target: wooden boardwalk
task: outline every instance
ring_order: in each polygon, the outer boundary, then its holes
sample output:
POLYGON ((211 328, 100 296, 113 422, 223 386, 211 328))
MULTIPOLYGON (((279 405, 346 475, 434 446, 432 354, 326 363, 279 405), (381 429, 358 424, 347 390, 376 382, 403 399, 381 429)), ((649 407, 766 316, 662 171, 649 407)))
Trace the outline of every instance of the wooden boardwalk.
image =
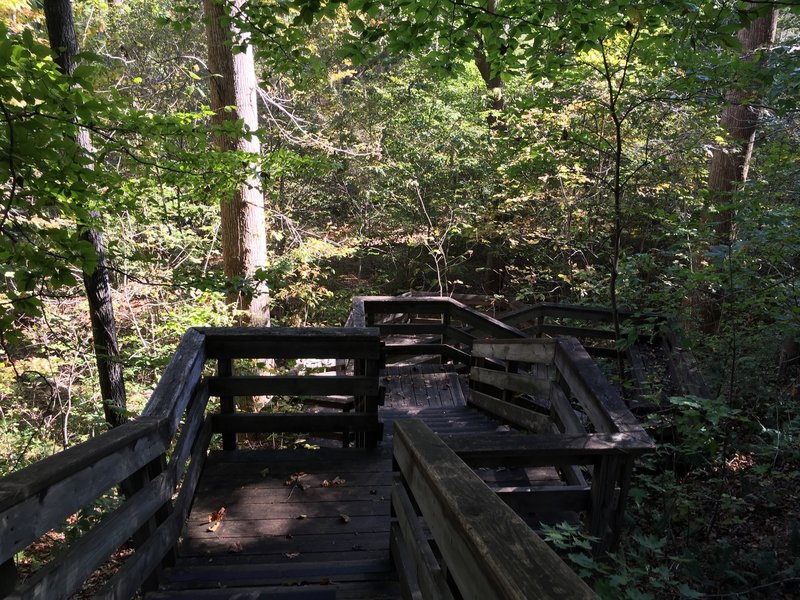
POLYGON ((347 326, 338 328, 194 328, 187 331, 139 418, 0 480, 0 597, 66 600, 119 548, 131 542, 135 549, 94 597, 107 600, 138 597, 164 599, 355 598, 593 598, 592 590, 532 531, 543 521, 560 520, 572 510, 595 539, 594 552, 612 550, 618 540, 635 459, 655 446, 582 345, 575 338, 531 339, 522 331, 447 298, 418 298, 356 297, 347 326), (116 485, 126 493, 120 506, 26 580, 18 580, 14 556, 116 485), (337 370, 324 376, 309 372, 249 375, 241 360, 336 360, 337 370), (309 431, 321 436, 317 449, 274 450, 237 448, 238 434, 299 434, 310 439, 309 431), (249 413, 238 410, 235 398, 262 395, 303 398, 309 410, 249 413), (469 371, 468 404, 460 374, 469 371), (356 447, 332 447, 336 435, 356 447), (216 365, 216 375, 204 376, 209 363, 216 365))
MULTIPOLYGON (((242 598, 281 597, 267 594, 285 594, 287 598, 400 598, 400 589, 389 553, 391 458, 393 422, 407 418, 422 418, 435 433, 487 433, 508 429, 467 405, 459 375, 437 364, 387 368, 383 378, 386 389, 385 405, 379 410, 384 426, 384 438, 376 449, 321 448, 317 450, 242 450, 212 453, 208 458, 177 553, 176 566, 164 573, 161 590, 146 597, 154 599, 186 597, 225 598, 234 587, 242 598), (219 525, 211 531, 209 517, 224 507, 226 512, 219 525)), ((476 469, 476 473, 493 488, 557 484, 559 478, 553 468, 530 469, 476 469)))

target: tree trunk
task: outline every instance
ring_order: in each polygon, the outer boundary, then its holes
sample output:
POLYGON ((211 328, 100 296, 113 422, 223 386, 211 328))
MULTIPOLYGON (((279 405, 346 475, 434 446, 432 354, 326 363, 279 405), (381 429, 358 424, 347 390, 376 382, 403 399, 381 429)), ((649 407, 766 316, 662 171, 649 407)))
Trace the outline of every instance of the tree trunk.
MULTIPOLYGON (((727 147, 715 146, 712 150, 712 157, 709 176, 710 205, 718 207, 718 218, 715 228, 718 243, 729 244, 735 240, 734 212, 731 206, 732 194, 741 183, 746 181, 755 138, 759 115, 758 108, 747 104, 756 90, 739 89, 729 92, 726 97, 727 104, 722 111, 720 122, 730 138, 727 147)), ((742 52, 745 59, 751 59, 752 52, 774 42, 777 24, 777 9, 772 9, 767 16, 754 20, 747 29, 739 30, 738 37, 742 45, 742 52)))
MULTIPOLYGON (((492 137, 505 131, 505 123, 502 118, 502 112, 505 108, 505 101, 503 81, 499 73, 493 72, 485 50, 485 43, 481 33, 475 32, 477 44, 473 53, 474 62, 487 88, 490 112, 487 117, 487 124, 492 137)), ((491 295, 500 293, 503 288, 507 265, 504 252, 500 249, 504 238, 495 231, 490 231, 487 236, 484 286, 486 293, 491 295)), ((497 224, 507 223, 509 219, 506 214, 500 214, 500 205, 492 199, 491 206, 491 216, 497 219, 497 224)), ((495 13, 500 0, 487 0, 485 7, 486 13, 495 13)))
MULTIPOLYGON (((238 31, 234 24, 224 28, 221 21, 227 13, 235 16, 241 11, 246 0, 204 0, 211 86, 211 105, 215 114, 212 120, 217 125, 241 119, 249 132, 255 132, 258 127, 257 98, 257 84, 252 47, 247 44, 247 36, 238 31), (231 46, 233 42, 244 49, 234 53, 231 46)), ((215 142, 221 151, 241 151, 253 155, 250 172, 232 197, 221 200, 221 228, 224 274, 229 281, 239 278, 251 281, 256 271, 266 265, 266 232, 264 202, 260 180, 255 167, 260 155, 260 143, 255 135, 232 136, 218 133, 215 142)), ((240 309, 248 311, 250 326, 266 326, 270 325, 269 297, 266 285, 255 285, 252 293, 232 292, 228 299, 240 309)))
MULTIPOLYGON (((125 423, 126 395, 122 367, 120 360, 113 306, 103 239, 98 230, 78 224, 79 237, 92 245, 97 255, 97 265, 91 273, 83 271, 83 280, 89 306, 92 334, 105 419, 112 427, 125 423)), ((75 32, 71 0, 44 0, 44 10, 50 45, 56 55, 56 61, 64 74, 71 75, 75 69, 78 46, 75 32)), ((91 146, 88 131, 79 128, 75 142, 83 153, 91 153, 91 146)), ((99 218, 98 214, 92 212, 92 218, 99 218)))

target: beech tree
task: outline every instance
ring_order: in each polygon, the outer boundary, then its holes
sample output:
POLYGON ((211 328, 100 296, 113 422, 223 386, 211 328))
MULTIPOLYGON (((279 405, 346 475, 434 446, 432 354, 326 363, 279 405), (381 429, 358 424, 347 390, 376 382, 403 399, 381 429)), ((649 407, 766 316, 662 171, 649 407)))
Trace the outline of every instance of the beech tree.
MULTIPOLYGON (((83 281, 89 306, 94 352, 96 359, 105 420, 113 427, 126 421, 126 395, 115 321, 108 270, 102 233, 91 224, 78 223, 79 238, 93 247, 96 254, 96 262, 92 268, 83 267, 83 281)), ((70 0, 45 0, 43 4, 49 40, 60 69, 66 76, 72 76, 77 64, 78 46, 70 0)), ((84 128, 78 128, 75 141, 77 151, 89 155, 92 149, 88 131, 84 128)), ((91 220, 99 220, 100 216, 95 212, 89 212, 91 220)))
POLYGON ((265 326, 270 324, 269 295, 265 284, 254 280, 258 270, 266 265, 266 233, 264 201, 258 170, 260 143, 254 132, 258 129, 257 96, 257 82, 252 48, 249 44, 249 35, 239 30, 234 19, 243 9, 246 0, 204 0, 209 63, 211 75, 211 105, 214 112, 213 123, 221 128, 214 137, 220 151, 241 152, 247 164, 246 174, 231 197, 222 199, 220 203, 222 248, 225 278, 230 282, 243 282, 240 286, 234 285, 228 299, 240 309, 248 311, 250 326, 265 326), (235 128, 222 129, 223 125, 241 121, 243 129, 237 132, 235 128))

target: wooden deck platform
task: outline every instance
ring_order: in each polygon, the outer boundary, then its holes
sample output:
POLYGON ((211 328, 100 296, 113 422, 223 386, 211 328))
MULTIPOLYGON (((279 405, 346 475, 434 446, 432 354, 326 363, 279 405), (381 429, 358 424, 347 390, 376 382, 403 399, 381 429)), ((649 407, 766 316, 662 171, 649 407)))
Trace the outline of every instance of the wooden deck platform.
MULTIPOLYGON (((318 449, 214 451, 208 458, 196 492, 195 501, 178 548, 176 566, 164 574, 160 592, 148 594, 147 598, 202 597, 227 598, 225 590, 237 589, 246 598, 259 598, 279 592, 289 597, 336 598, 400 598, 400 589, 389 551, 392 431, 394 422, 406 418, 421 418, 437 434, 502 432, 508 428, 467 405, 459 375, 439 364, 387 368, 382 379, 386 387, 385 405, 379 410, 384 426, 384 438, 376 449, 322 448, 318 449), (226 512, 218 527, 211 531, 209 518, 224 507, 226 512)), ((492 488, 561 484, 553 468, 523 469, 476 469, 476 473, 492 488)))
POLYGON ((520 330, 445 297, 422 299, 357 297, 345 328, 194 328, 187 331, 139 418, 0 480, 0 597, 66 600, 119 548, 130 543, 135 548, 94 597, 110 600, 138 597, 227 599, 290 598, 468 598, 473 599, 594 598, 590 588, 532 531, 541 521, 561 520, 571 511, 581 514, 581 524, 595 539, 594 552, 612 551, 618 539, 635 458, 654 449, 653 442, 576 338, 532 339, 520 330), (14 556, 115 486, 125 493, 120 506, 27 579, 18 580, 14 556), (335 361, 336 371, 248 375, 249 360, 335 361), (301 435, 319 448, 280 450, 240 448, 237 435, 301 435), (285 396, 306 403, 307 411, 242 412, 235 398, 261 395, 285 396), (206 376, 208 363, 216 365, 216 375, 206 376), (469 372, 469 395, 460 374, 469 372), (386 322, 385 314, 402 316, 386 322))

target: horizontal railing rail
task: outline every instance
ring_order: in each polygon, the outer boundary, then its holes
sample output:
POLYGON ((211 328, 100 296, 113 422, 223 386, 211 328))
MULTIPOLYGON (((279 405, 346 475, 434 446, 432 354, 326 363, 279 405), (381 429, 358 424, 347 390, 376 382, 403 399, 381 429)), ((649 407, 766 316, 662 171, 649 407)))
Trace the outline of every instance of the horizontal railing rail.
POLYGON ((568 503, 588 512, 589 533, 598 538, 597 551, 613 548, 617 543, 634 462, 639 455, 655 450, 653 442, 579 341, 573 338, 541 339, 530 338, 525 340, 477 340, 472 347, 477 361, 470 373, 469 403, 516 427, 534 433, 527 436, 488 435, 477 439, 449 435, 445 440, 467 463, 477 466, 553 466, 560 470, 567 485, 548 490, 549 498, 523 490, 506 490, 506 500, 521 499, 558 505, 558 495, 571 499, 568 503), (581 467, 592 467, 591 485, 587 485, 581 467))
POLYGON ((230 329, 202 328, 187 331, 139 418, 0 479, 0 597, 57 599, 70 597, 96 569, 130 540, 135 550, 96 596, 100 598, 130 598, 141 588, 152 589, 159 569, 170 562, 170 556, 188 514, 213 433, 221 433, 235 447, 236 432, 342 432, 345 441, 354 435, 357 446, 373 446, 382 434, 377 408, 381 398, 379 375, 384 351, 376 328, 335 329, 230 329), (118 487, 124 495, 120 506, 22 583, 16 581, 14 555, 28 547, 41 535, 64 524, 66 519, 118 487), (329 398, 331 407, 342 397, 350 397, 343 414, 236 414, 234 396, 280 394, 329 398), (300 375, 235 376, 235 360, 257 358, 292 359, 350 359, 356 367, 350 376, 300 375), (221 414, 206 414, 211 396, 221 396, 221 414), (217 361, 218 375, 202 378, 208 359, 217 361))
MULTIPOLYGON (((345 325, 352 326, 373 326, 379 329, 381 336, 404 336, 406 341, 393 341, 390 337, 386 343, 387 358, 392 357, 433 355, 467 368, 471 362, 470 351, 474 340, 479 337, 524 338, 526 334, 514 327, 448 297, 365 296, 354 298, 351 312, 345 325)), ((340 370, 346 369, 346 365, 340 361, 340 370)))
MULTIPOLYGON (((184 519, 187 514, 170 501, 181 480, 179 498, 193 495, 191 472, 200 471, 208 442, 199 433, 206 418, 207 387, 199 384, 204 357, 202 336, 191 329, 184 337, 140 418, 0 479, 0 562, 13 565, 14 554, 27 547, 42 534, 63 524, 67 517, 119 486, 126 497, 120 506, 81 538, 19 585, 14 585, 14 570, 3 586, 3 591, 9 598, 66 598, 79 588, 88 576, 129 540, 140 546, 155 532, 163 532, 168 523, 184 519), (179 431, 174 447, 171 442, 179 431)), ((114 576, 114 589, 101 592, 100 597, 129 597, 142 586, 168 553, 171 543, 145 555, 138 551, 114 576), (146 574, 131 574, 132 565, 140 565, 146 574)), ((210 439, 210 421, 206 421, 206 437, 210 439)))
POLYGON ((453 451, 421 421, 409 420, 395 423, 393 455, 397 471, 393 484, 391 499, 393 520, 391 532, 391 550, 406 597, 420 597, 426 599, 529 599, 596 598, 595 594, 513 510, 503 503, 453 451))
POLYGON ((296 432, 340 435, 345 446, 349 445, 352 434, 358 447, 373 447, 380 438, 382 430, 378 417, 378 407, 382 402, 382 391, 379 385, 379 373, 384 361, 384 348, 377 328, 361 327, 327 328, 207 328, 198 330, 206 337, 206 355, 218 363, 217 375, 209 379, 211 394, 220 397, 221 411, 212 420, 214 433, 223 433, 223 450, 234 450, 237 446, 236 433, 263 433, 296 432), (354 365, 350 372, 340 371, 334 375, 276 375, 234 376, 234 359, 313 359, 347 361, 354 365), (268 396, 283 395, 304 398, 307 403, 341 408, 344 414, 305 414, 280 412, 256 413, 237 413, 235 398, 239 396, 268 396))

